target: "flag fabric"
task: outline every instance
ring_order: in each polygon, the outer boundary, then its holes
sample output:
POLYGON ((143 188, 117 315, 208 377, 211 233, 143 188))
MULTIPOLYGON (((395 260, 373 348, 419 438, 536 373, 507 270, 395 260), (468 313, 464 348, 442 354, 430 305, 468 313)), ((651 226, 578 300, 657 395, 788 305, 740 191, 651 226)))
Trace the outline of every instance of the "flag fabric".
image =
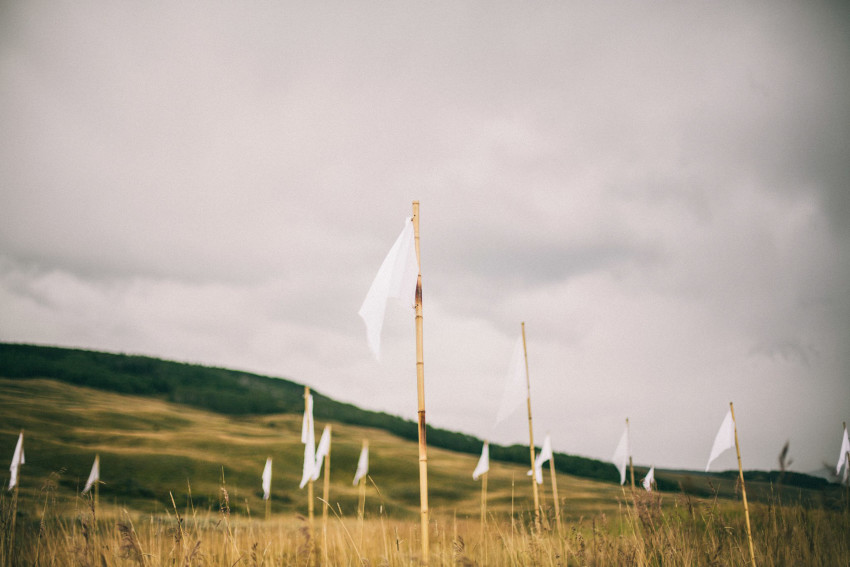
POLYGON ((709 459, 704 472, 708 472, 711 462, 717 458, 721 454, 727 450, 735 446, 735 426, 731 411, 731 408, 727 413, 714 440, 709 459))
POLYGON ((612 461, 618 469, 620 476, 620 484, 623 485, 625 483, 627 466, 629 457, 629 431, 627 425, 623 433, 612 457, 612 461))
POLYGON ((19 466, 25 464, 25 457, 23 447, 23 434, 21 431, 17 442, 10 468, 11 476, 10 474, 9 488, 10 492, 17 484, 18 480, 19 466))
POLYGON ((272 458, 268 457, 262 475, 262 485, 264 493, 263 500, 268 500, 270 497, 271 486, 272 468, 272 458))
POLYGON ((385 258, 358 312, 366 326, 368 346, 377 360, 380 360, 380 348, 381 332, 384 320, 387 300, 392 297, 414 307, 419 266, 416 254, 412 217, 407 217, 403 229, 385 258))
POLYGON ((299 488, 303 488, 309 481, 313 479, 316 462, 315 454, 316 450, 314 433, 313 412, 313 398, 311 394, 306 397, 306 404, 305 411, 302 423, 302 430, 301 441, 305 446, 304 459, 302 477, 299 488))
POLYGON ((324 459, 328 454, 330 447, 330 428, 326 425, 324 429, 317 448, 315 458, 315 465, 312 480, 318 480, 323 464, 324 459))
POLYGON ((844 472, 843 481, 848 480, 848 469, 850 469, 850 464, 847 460, 847 456, 850 451, 850 438, 848 438, 848 433, 846 425, 843 432, 843 437, 841 446, 841 450, 836 469, 836 476, 840 473, 842 467, 844 467, 844 472))
POLYGON ((368 446, 364 445, 359 458, 355 475, 353 485, 357 485, 361 478, 365 477, 368 473, 368 446))
POLYGON ((485 441, 483 446, 481 455, 476 467, 472 475, 473 480, 478 480, 479 477, 489 471, 489 442, 485 441))
MULTIPOLYGON (((553 458, 553 455, 551 445, 550 436, 547 434, 540 452, 535 459, 534 473, 537 484, 543 484, 543 471, 542 473, 543 464, 553 458)), ((533 473, 529 470, 528 474, 529 476, 533 473)))
POLYGON ((654 481, 654 466, 651 466, 650 470, 644 478, 642 482, 643 486, 647 492, 651 492, 652 488, 652 484, 654 481))
POLYGON ((92 487, 94 483, 100 481, 99 470, 99 455, 96 455, 90 474, 83 490, 81 494, 86 494, 92 487))
POLYGON ((496 424, 501 422, 511 415, 522 402, 527 399, 527 369, 526 369, 522 335, 516 341, 505 382, 505 386, 496 419, 496 424))

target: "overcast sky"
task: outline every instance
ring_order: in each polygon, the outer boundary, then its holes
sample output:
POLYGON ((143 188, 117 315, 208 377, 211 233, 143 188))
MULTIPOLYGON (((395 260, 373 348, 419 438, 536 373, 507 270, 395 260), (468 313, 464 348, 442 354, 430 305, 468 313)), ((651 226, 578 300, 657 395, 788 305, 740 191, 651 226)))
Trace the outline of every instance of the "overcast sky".
MULTIPOLYGON (((414 419, 417 410, 413 310, 393 304, 388 310, 380 364, 370 354, 357 310, 415 200, 421 201, 421 267, 423 276, 427 418, 430 424, 507 442, 529 442, 523 411, 492 427, 514 343, 525 320, 536 439, 550 431, 554 450, 609 460, 629 416, 636 464, 702 469, 729 402, 734 401, 745 468, 777 468, 777 456, 788 439, 795 470, 810 471, 838 458, 842 420, 850 420, 850 37, 847 7, 816 2, 167 2, 0 2, 0 340, 143 354, 252 371, 300 381, 331 397, 414 419)), ((736 468, 734 451, 712 465, 713 470, 736 468)))

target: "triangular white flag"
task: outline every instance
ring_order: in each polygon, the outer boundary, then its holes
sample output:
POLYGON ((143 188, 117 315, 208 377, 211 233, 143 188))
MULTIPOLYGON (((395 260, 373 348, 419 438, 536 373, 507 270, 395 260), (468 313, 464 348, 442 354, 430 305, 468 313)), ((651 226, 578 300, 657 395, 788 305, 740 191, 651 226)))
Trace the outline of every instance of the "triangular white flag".
POLYGON ((268 500, 270 497, 271 486, 272 470, 272 458, 268 457, 262 475, 262 485, 264 493, 263 500, 268 500))
POLYGON ((23 447, 23 434, 21 431, 17 442, 10 468, 10 473, 9 490, 11 491, 16 485, 18 481, 19 469, 20 465, 25 464, 25 457, 23 447))
POLYGON ((94 483, 100 481, 99 470, 99 455, 96 455, 90 474, 83 490, 81 494, 86 494, 92 487, 94 483))
POLYGON ((329 453, 331 439, 330 438, 330 428, 326 425, 324 429, 317 448, 315 458, 315 466, 312 480, 316 481, 319 477, 325 456, 329 453))
POLYGON ((314 434, 313 411, 313 398, 310 394, 306 399, 306 404, 305 411, 302 423, 302 429, 301 442, 305 444, 304 460, 302 477, 299 488, 303 488, 314 477, 314 470, 316 462, 315 455, 316 447, 314 434))
POLYGON ((626 476, 626 469, 628 464, 629 454, 629 430, 627 425, 623 433, 612 457, 612 461, 618 469, 620 476, 620 483, 622 486, 625 482, 626 476))
POLYGON ((845 467, 844 479, 846 480, 847 476, 847 469, 850 464, 847 461, 847 456, 850 451, 850 438, 848 438, 848 432, 845 425, 841 446, 841 449, 836 470, 836 475, 838 475, 843 467, 845 467))
POLYGON ((496 424, 501 422, 511 415, 522 402, 527 399, 527 376, 522 336, 520 336, 516 341, 509 367, 505 380, 505 386, 496 419, 496 424))
POLYGON ((388 298, 395 298, 413 307, 415 303, 415 298, 419 267, 416 255, 412 217, 405 219, 404 228, 385 258, 358 312, 366 326, 368 344, 376 359, 380 360, 380 351, 381 333, 388 298))
POLYGON ((647 492, 651 492, 652 488, 652 484, 654 481, 654 466, 651 466, 650 470, 644 478, 642 482, 643 486, 647 492))
MULTIPOLYGON (((553 458, 553 455, 551 445, 550 436, 547 434, 540 452, 535 459, 535 464, 534 473, 537 484, 543 484, 543 474, 542 470, 543 464, 553 458)), ((529 470, 528 474, 529 476, 533 473, 529 470)))
POLYGON ((476 467, 472 474, 473 480, 477 480, 480 476, 489 471, 489 442, 485 441, 483 446, 481 455, 476 467))
POLYGON ((727 413, 718 431, 713 444, 708 462, 704 471, 708 473, 711 462, 717 458, 721 454, 727 450, 735 446, 735 426, 731 411, 731 408, 727 413))
POLYGON ((369 451, 367 445, 364 445, 362 449, 360 454, 354 479, 353 485, 357 485, 361 478, 365 477, 368 473, 369 465, 368 455, 369 451))

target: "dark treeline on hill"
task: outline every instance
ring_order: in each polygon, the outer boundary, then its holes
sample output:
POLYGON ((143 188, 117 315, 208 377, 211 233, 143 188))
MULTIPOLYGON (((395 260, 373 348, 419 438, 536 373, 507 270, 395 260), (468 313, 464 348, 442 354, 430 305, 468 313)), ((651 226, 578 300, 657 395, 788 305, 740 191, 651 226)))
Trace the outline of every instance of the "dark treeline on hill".
MULTIPOLYGON (((151 357, 22 344, 0 343, 0 376, 13 379, 47 378, 111 392, 152 397, 226 415, 237 416, 303 412, 303 396, 304 386, 286 379, 263 376, 234 370, 162 360, 151 357)), ((416 423, 386 413, 363 410, 351 404, 339 402, 314 391, 314 418, 381 429, 405 439, 416 441, 418 436, 416 423)), ((554 463, 559 471, 581 477, 608 482, 616 482, 619 476, 614 464, 555 452, 554 463)), ((473 436, 428 426, 427 439, 429 445, 467 454, 478 455, 483 441, 473 436)), ((828 484, 825 480, 797 473, 746 471, 745 478, 808 488, 819 489, 828 484)), ((491 460, 527 465, 529 461, 529 448, 522 445, 503 446, 490 444, 491 460)), ((656 475, 658 488, 662 490, 687 490, 680 481, 656 475)), ((641 478, 647 469, 635 469, 636 478, 641 478)), ((736 470, 720 474, 735 479, 736 470)))

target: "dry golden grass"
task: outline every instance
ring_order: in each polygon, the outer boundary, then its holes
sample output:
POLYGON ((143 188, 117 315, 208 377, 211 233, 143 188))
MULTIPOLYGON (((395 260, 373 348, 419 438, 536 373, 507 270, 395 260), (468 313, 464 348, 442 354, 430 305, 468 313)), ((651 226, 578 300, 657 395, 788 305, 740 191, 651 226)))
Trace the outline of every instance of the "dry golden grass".
MULTIPOLYGON (((0 380, 0 455, 10 454, 19 429, 25 429, 26 464, 22 470, 20 495, 0 494, 0 565, 126 566, 420 565, 417 446, 379 430, 334 424, 329 522, 326 539, 321 526, 321 502, 317 502, 313 530, 306 519, 306 491, 296 489, 301 472, 300 416, 280 415, 235 419, 153 400, 95 391, 46 380, 0 380), (351 482, 363 437, 370 440, 370 481, 367 494, 367 516, 362 525, 356 519, 357 490, 351 482), (77 494, 96 452, 101 454, 102 480, 99 505, 77 494), (274 458, 272 519, 266 522, 259 477, 268 455, 274 458)), ((526 467, 493 462, 489 475, 488 518, 483 531, 480 521, 480 484, 470 478, 478 457, 430 448, 429 457, 431 565, 695 565, 744 565, 749 561, 741 503, 726 499, 698 499, 679 494, 634 494, 615 485, 558 474, 558 483, 564 524, 560 535, 554 529, 548 473, 542 497, 547 513, 541 531, 532 531, 531 491, 526 467)), ((850 565, 850 511, 847 495, 818 507, 784 506, 777 496, 765 503, 750 503, 758 565, 850 565)))
MULTIPOLYGON (((229 510, 226 490, 222 490, 219 510, 176 509, 163 514, 139 514, 107 507, 95 507, 91 498, 75 498, 73 503, 58 503, 54 487, 47 485, 39 509, 18 510, 16 531, 10 534, 11 495, 0 496, 1 559, 3 565, 98 566, 222 566, 333 565, 408 566, 421 564, 418 522, 394 519, 381 512, 361 523, 336 511, 329 515, 326 535, 319 514, 311 527, 303 516, 286 515, 266 521, 235 515, 229 510)), ((479 519, 464 519, 440 514, 431 519, 429 565, 543 565, 547 566, 666 565, 685 566, 746 565, 749 561, 743 519, 737 509, 711 501, 695 501, 681 495, 654 495, 638 492, 622 500, 618 512, 566 523, 560 535, 551 526, 535 531, 529 514, 491 514, 483 531, 479 519), (664 499, 673 501, 662 507, 664 499)), ((757 565, 847 565, 850 554, 850 507, 842 510, 805 509, 798 506, 755 505, 752 510, 757 565)))

